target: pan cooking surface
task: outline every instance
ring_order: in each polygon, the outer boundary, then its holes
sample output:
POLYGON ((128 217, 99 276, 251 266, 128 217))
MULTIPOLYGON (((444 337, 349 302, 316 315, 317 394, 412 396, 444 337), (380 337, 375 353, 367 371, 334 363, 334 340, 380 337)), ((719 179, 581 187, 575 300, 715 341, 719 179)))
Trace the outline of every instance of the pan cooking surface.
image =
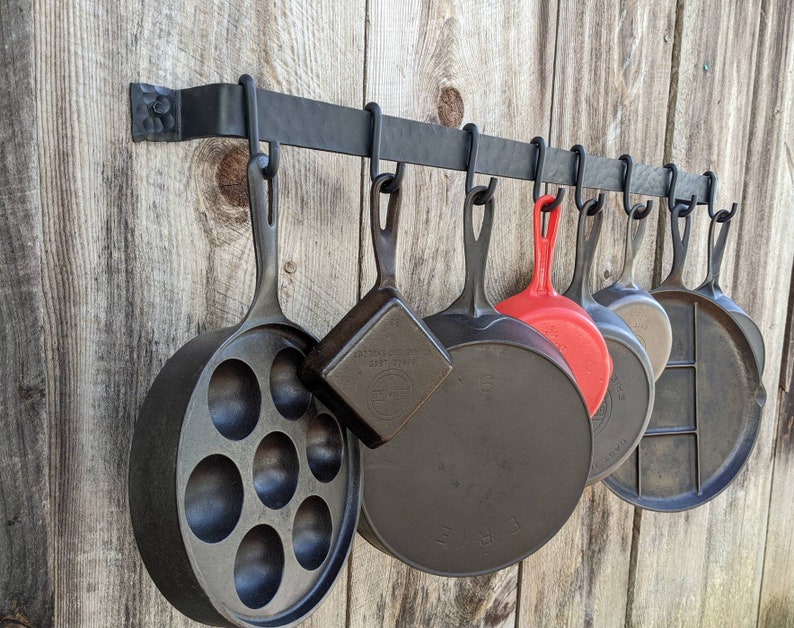
POLYGON ((379 449, 364 451, 364 504, 362 512, 376 541, 398 558, 425 571, 447 575, 471 575, 492 571, 517 562, 547 541, 567 521, 581 494, 588 475, 592 433, 584 425, 588 420, 582 401, 572 381, 554 363, 520 346, 493 342, 451 347, 454 370, 416 416, 391 442, 379 449))
POLYGON ((355 509, 358 497, 358 459, 335 418, 320 405, 297 379, 297 369, 312 340, 288 326, 258 327, 243 333, 216 353, 200 377, 185 417, 178 451, 177 494, 180 528, 195 574, 220 612, 234 620, 269 626, 266 620, 295 621, 307 613, 329 591, 345 558, 355 525, 355 509))
POLYGON ((682 290, 656 291, 655 296, 665 308, 673 328, 673 343, 670 361, 656 385, 656 402, 648 429, 637 450, 617 471, 605 480, 608 486, 622 498, 647 509, 672 511, 690 508, 707 501, 723 490, 737 474, 748 458, 756 438, 765 397, 751 348, 733 320, 720 308, 705 297, 682 290))

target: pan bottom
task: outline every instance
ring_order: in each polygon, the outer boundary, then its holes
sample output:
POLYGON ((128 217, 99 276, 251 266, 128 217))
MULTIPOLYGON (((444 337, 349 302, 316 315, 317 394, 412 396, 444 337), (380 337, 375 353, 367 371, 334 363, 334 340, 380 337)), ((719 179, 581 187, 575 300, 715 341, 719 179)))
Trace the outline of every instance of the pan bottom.
POLYGON ((374 545, 414 567, 432 573, 449 576, 469 576, 495 571, 521 560, 547 542, 567 520, 583 492, 591 460, 592 435, 586 406, 572 379, 553 362, 525 348, 511 344, 477 343, 452 348, 453 372, 404 429, 380 449, 363 451, 363 533, 374 545))

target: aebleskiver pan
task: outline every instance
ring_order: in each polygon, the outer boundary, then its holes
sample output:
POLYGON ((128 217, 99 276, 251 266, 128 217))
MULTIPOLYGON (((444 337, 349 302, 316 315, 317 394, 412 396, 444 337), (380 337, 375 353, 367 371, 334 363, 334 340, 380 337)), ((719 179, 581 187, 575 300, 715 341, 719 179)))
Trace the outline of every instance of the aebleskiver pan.
MULTIPOLYGON (((208 624, 228 626, 278 626, 296 623, 309 615, 328 593, 342 569, 354 535, 360 497, 360 463, 358 443, 297 380, 297 366, 316 340, 284 316, 278 302, 276 145, 271 145, 271 161, 258 151, 256 116, 248 115, 251 156, 247 170, 256 268, 256 289, 250 309, 238 325, 196 336, 167 361, 149 390, 135 426, 129 464, 129 496, 131 520, 141 556, 152 579, 169 602, 188 617, 208 624)), ((243 78, 248 113, 257 111, 251 77, 243 78)))

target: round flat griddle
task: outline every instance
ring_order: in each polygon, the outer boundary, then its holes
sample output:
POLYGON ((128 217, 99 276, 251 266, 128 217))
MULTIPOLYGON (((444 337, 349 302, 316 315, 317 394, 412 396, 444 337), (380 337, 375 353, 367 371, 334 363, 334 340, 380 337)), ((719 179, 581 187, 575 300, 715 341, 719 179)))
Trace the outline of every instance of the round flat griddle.
POLYGON ((766 395, 761 383, 759 369, 751 346, 733 318, 708 297, 684 287, 682 277, 692 218, 687 214, 683 240, 679 230, 679 217, 684 207, 675 207, 672 212, 673 266, 670 275, 653 293, 667 312, 673 331, 673 345, 667 367, 656 384, 656 401, 648 429, 636 451, 617 471, 604 480, 608 487, 622 499, 645 509, 661 511, 681 511, 699 506, 713 498, 727 487, 747 461, 756 439, 766 395))

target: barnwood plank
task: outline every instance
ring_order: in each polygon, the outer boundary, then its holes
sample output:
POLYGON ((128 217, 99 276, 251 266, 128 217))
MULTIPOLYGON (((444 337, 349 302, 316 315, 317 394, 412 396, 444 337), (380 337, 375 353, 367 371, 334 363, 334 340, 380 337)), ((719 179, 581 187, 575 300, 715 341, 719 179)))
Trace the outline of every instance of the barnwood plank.
MULTIPOLYGON (((791 256, 793 226, 789 209, 794 199, 791 176, 793 167, 791 148, 794 144, 794 32, 790 18, 793 3, 789 0, 784 3, 764 2, 759 35, 759 61, 757 65, 753 120, 748 155, 758 155, 751 162, 753 169, 748 172, 748 180, 762 184, 747 186, 746 199, 747 206, 758 191, 764 195, 753 203, 758 214, 775 214, 783 224, 771 224, 769 229, 782 229, 787 235, 777 259, 765 257, 766 239, 743 238, 737 256, 736 272, 739 272, 739 260, 760 257, 764 264, 757 274, 753 302, 757 311, 763 311, 763 294, 776 294, 776 315, 767 334, 783 335, 779 380, 766 380, 771 402, 777 397, 778 406, 765 425, 775 440, 773 454, 773 470, 758 618, 761 626, 794 626, 794 534, 792 525, 794 497, 794 371, 794 282, 789 287, 787 323, 782 313, 786 277, 790 282, 794 275, 791 256), (757 168, 765 162, 773 166, 774 171, 765 182, 757 168), (760 61, 762 56, 770 60, 764 64, 760 61)), ((753 221, 754 217, 744 216, 742 230, 753 221)))
POLYGON ((15 0, 3 0, 0 4, 0 143, 3 148, 0 159, 0 361, 4 382, 0 389, 0 590, 0 625, 43 626, 52 624, 52 585, 49 553, 51 540, 50 489, 48 474, 49 431, 46 408, 47 384, 43 336, 44 301, 41 284, 41 211, 34 97, 35 83, 32 10, 28 3, 15 0))
MULTIPOLYGON (((560 2, 551 139, 552 145, 567 148, 580 142, 589 153, 617 157, 627 151, 642 163, 662 163, 675 11, 675 6, 668 3, 621 4, 602 1, 595 5, 568 1, 560 2)), ((599 483, 586 490, 583 500, 561 532, 544 548, 523 562, 519 625, 534 626, 567 625, 620 625, 625 619, 634 510, 599 483)), ((596 256, 592 290, 596 290, 615 281, 621 272, 625 243, 625 215, 620 194, 608 194, 600 244, 596 256)), ((558 240, 554 278, 560 292, 569 284, 573 271, 578 214, 573 199, 573 189, 569 189, 563 209, 564 215, 558 240)), ((649 288, 654 263, 656 214, 649 217, 637 270, 639 283, 649 288)))
MULTIPOLYGON (((369 3, 365 100, 378 100, 384 113, 459 127, 470 121, 476 122, 483 133, 526 140, 538 134, 548 134, 557 3, 540 4, 525 2, 486 4, 454 2, 420 2, 404 5, 378 1, 369 3)), ((353 548, 350 624, 354 626, 505 626, 515 624, 517 566, 478 578, 454 579, 431 576, 392 560, 360 539, 353 548)), ((462 219, 465 174, 429 170, 409 165, 405 180, 398 249, 398 284, 408 300, 422 316, 442 310, 459 294, 463 283, 462 219)), ((497 189, 495 222, 487 274, 487 290, 495 302, 519 287, 514 270, 531 249, 531 186, 503 179, 497 189)), ((362 231, 362 289, 368 289, 375 280, 366 207, 362 231)))
MULTIPOLYGON (((768 357, 763 385, 772 393, 766 405, 757 446, 747 466, 725 492, 701 508, 681 514, 643 512, 635 540, 636 566, 627 619, 631 625, 754 625, 757 616, 771 473, 771 458, 776 412, 775 401, 785 313, 788 273, 777 270, 791 268, 791 212, 774 211, 783 181, 789 183, 785 162, 783 117, 769 116, 770 107, 780 108, 787 102, 777 82, 786 67, 773 43, 788 20, 784 7, 727 4, 683 2, 680 6, 681 55, 673 90, 675 103, 666 157, 677 161, 682 168, 714 169, 720 176, 720 206, 741 199, 745 207, 732 231, 721 282, 725 290, 757 320, 765 336, 768 357)), ((707 221, 705 209, 699 208, 694 222, 685 279, 688 286, 699 285, 705 272, 707 221)), ((669 270, 670 256, 668 218, 664 217, 664 251, 658 271, 663 278, 669 270)))
MULTIPOLYGON (((250 301, 255 276, 245 193, 245 144, 241 141, 208 140, 186 144, 134 144, 130 141, 128 84, 131 80, 178 86, 233 80, 249 71, 261 86, 347 105, 359 105, 363 63, 363 2, 341 6, 329 0, 272 5, 217 1, 188 7, 179 2, 147 2, 133 11, 89 2, 36 3, 35 28, 40 149, 43 177, 45 324, 50 388, 48 408, 53 436, 55 624, 66 626, 189 626, 194 624, 172 609, 153 586, 137 554, 127 511, 127 459, 135 417, 148 387, 169 355, 200 331, 238 322, 250 301)), ((358 268, 359 188, 358 160, 284 149, 282 164, 281 300, 287 315, 319 335, 355 300, 358 268)), ((346 615, 345 573, 317 616, 315 625, 342 625, 346 615)))

